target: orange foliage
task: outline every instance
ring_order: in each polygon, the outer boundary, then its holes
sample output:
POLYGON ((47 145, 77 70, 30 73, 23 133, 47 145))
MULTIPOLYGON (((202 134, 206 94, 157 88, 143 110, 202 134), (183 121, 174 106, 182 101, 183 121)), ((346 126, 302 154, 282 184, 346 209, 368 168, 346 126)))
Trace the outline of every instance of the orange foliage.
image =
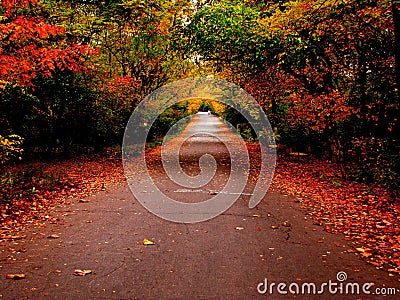
POLYGON ((25 12, 20 14, 19 8, 31 9, 37 2, 32 0, 20 1, 9 1, 2 1, 2 5, 5 10, 3 21, 0 25, 0 81, 4 83, 14 83, 24 86, 32 86, 32 80, 39 75, 46 77, 50 77, 55 70, 69 70, 75 72, 83 71, 85 69, 83 65, 86 55, 93 55, 97 50, 83 45, 71 45, 66 41, 65 30, 66 29, 45 23, 41 17, 25 12))

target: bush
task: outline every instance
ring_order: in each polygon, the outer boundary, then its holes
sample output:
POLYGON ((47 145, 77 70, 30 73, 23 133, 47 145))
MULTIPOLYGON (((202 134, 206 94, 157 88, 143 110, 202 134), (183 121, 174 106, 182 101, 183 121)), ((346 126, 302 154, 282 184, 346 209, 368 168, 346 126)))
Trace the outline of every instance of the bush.
POLYGON ((67 71, 60 71, 50 78, 37 77, 34 81, 36 87, 31 89, 9 84, 0 90, 0 134, 4 135, 14 133, 24 137, 25 158, 49 156, 54 154, 67 153, 72 150, 85 148, 97 144, 97 129, 93 120, 93 104, 97 96, 95 92, 89 89, 77 75, 67 71))
POLYGON ((348 151, 351 164, 348 167, 348 172, 352 179, 368 183, 374 182, 378 182, 390 187, 394 190, 400 190, 400 147, 395 140, 380 138, 370 137, 368 138, 357 138, 353 139, 351 149, 348 151))

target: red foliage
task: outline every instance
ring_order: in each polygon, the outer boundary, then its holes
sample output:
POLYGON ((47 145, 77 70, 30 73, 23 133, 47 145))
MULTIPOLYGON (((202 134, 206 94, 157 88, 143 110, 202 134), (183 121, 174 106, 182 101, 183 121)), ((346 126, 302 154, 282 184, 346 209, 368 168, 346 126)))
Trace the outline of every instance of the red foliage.
POLYGON ((23 86, 31 86, 33 79, 39 75, 46 77, 50 77, 55 70, 63 70, 67 69, 74 72, 79 72, 85 69, 83 63, 86 55, 92 55, 95 50, 87 46, 81 45, 70 45, 66 40, 65 29, 45 22, 42 17, 34 14, 33 7, 37 4, 34 0, 18 1, 7 0, 9 1, 2 1, 2 5, 5 11, 0 27, 0 79, 3 83, 7 82, 16 83, 23 86), (27 11, 20 11, 21 7, 27 11))
POLYGON ((37 0, 2 0, 1 3, 1 4, 5 9, 5 16, 10 16, 18 10, 22 8, 24 9, 28 9, 30 5, 34 6, 37 4, 37 0))
POLYGON ((299 95, 295 94, 290 95, 286 100, 290 106, 288 113, 289 119, 293 121, 292 126, 297 126, 306 123, 313 130, 317 132, 322 132, 326 129, 331 130, 339 123, 345 120, 358 111, 357 109, 347 104, 347 100, 345 96, 341 95, 339 91, 335 90, 331 90, 329 93, 318 95, 312 95, 305 93, 299 95))

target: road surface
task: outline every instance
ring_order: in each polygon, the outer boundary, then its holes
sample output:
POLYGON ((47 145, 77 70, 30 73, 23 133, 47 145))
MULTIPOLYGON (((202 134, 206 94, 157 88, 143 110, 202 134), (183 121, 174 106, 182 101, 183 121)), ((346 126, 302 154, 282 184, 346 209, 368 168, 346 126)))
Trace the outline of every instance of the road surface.
MULTIPOLYGON (((345 252, 353 246, 340 235, 329 234, 309 220, 294 198, 270 192, 255 209, 248 209, 249 195, 242 195, 231 208, 219 216, 208 221, 192 224, 175 223, 161 219, 146 210, 132 195, 127 184, 123 182, 86 199, 72 199, 69 203, 58 206, 51 213, 61 220, 55 224, 45 224, 39 227, 28 227, 25 231, 26 239, 2 242, 0 261, 0 296, 5 299, 241 299, 399 299, 395 296, 381 297, 377 295, 345 295, 345 284, 339 290, 333 285, 330 293, 327 283, 356 283, 362 288, 365 283, 371 282, 376 285, 365 289, 371 293, 382 287, 400 289, 400 284, 385 273, 362 261, 353 253, 345 252), (27 278, 19 280, 6 279, 7 273, 25 273, 27 278), (314 295, 307 290, 314 283, 318 291, 323 289, 322 295, 314 295), (73 275, 75 269, 92 270, 85 276, 73 275), (304 290, 304 295, 293 295, 289 290, 289 285, 294 293, 299 286, 299 294, 304 290), (337 274, 347 276, 347 280, 338 281, 337 274), (143 245, 144 238, 155 243, 153 245, 143 245)), ((182 168, 193 176, 198 173, 198 157, 207 152, 215 155, 219 164, 214 179, 205 187, 190 191, 182 189, 168 179, 158 163, 151 165, 153 178, 160 189, 170 196, 182 202, 199 202, 212 197, 207 191, 220 191, 230 175, 226 149, 218 138, 202 135, 195 137, 182 148, 181 154, 182 168)), ((211 132, 223 139, 234 137, 233 133, 216 117, 203 114, 195 116, 184 132, 169 143, 178 143, 194 130, 211 132)), ((251 193, 251 186, 246 186, 245 193, 251 193)))

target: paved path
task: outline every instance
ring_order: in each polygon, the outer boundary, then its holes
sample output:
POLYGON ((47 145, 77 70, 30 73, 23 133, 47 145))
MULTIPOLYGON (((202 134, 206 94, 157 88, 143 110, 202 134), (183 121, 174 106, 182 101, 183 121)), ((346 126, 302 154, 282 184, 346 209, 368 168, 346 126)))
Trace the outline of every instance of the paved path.
MULTIPOLYGON (((173 223, 159 218, 144 209, 133 197, 126 184, 120 184, 86 199, 73 199, 70 203, 59 206, 52 213, 61 219, 57 224, 45 224, 40 228, 27 228, 25 239, 5 242, 0 248, 0 295, 4 299, 238 299, 381 299, 376 295, 358 295, 330 294, 327 286, 323 295, 280 295, 274 285, 272 295, 259 293, 256 287, 267 279, 269 285, 282 282, 295 288, 296 283, 301 288, 303 283, 316 283, 318 290, 322 283, 337 282, 337 272, 345 272, 347 276, 345 283, 359 283, 374 282, 371 292, 377 287, 395 287, 400 290, 400 284, 385 273, 362 261, 355 254, 344 252, 352 246, 343 236, 326 233, 306 217, 293 198, 274 193, 269 193, 255 209, 248 209, 248 196, 241 196, 231 208, 220 216, 208 221, 194 224, 173 223), (27 278, 20 280, 4 279, 7 273, 25 273, 27 278), (83 276, 73 276, 75 269, 92 269, 94 273, 83 276), (143 239, 154 241, 155 245, 143 245, 143 239), (47 237, 54 233, 60 238, 51 239, 47 237), (290 223, 289 227, 283 226, 284 221, 290 223)), ((214 181, 204 188, 193 192, 182 191, 167 179, 157 164, 153 166, 153 177, 157 180, 159 188, 180 201, 195 202, 210 198, 207 189, 220 189, 229 175, 225 149, 217 139, 198 137, 196 147, 182 149, 183 169, 196 174, 196 159, 205 151, 214 153, 221 162, 214 181)), ((206 115, 197 115, 182 136, 198 127, 226 137, 231 134, 217 118, 206 115)), ((393 295, 382 299, 399 299, 393 295)), ((251 186, 247 186, 246 191, 251 191, 251 186)))

